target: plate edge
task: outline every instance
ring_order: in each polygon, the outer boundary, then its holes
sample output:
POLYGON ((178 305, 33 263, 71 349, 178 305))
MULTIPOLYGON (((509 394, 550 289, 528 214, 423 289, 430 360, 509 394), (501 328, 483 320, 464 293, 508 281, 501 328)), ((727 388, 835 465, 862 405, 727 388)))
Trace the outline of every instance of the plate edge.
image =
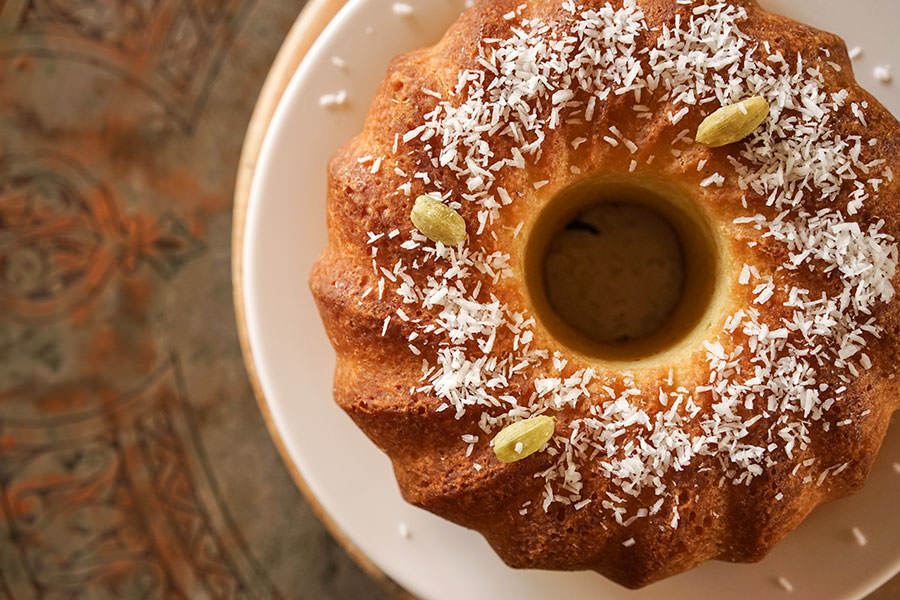
POLYGON ((310 505, 313 512, 337 542, 366 573, 397 600, 417 600, 414 596, 383 572, 340 528, 317 499, 287 451, 286 446, 273 419, 260 383, 249 338, 244 293, 244 266, 243 247, 250 193, 258 158, 272 119, 290 80, 311 47, 324 29, 344 6, 348 0, 309 0, 295 21, 280 48, 267 75, 253 110, 244 138, 235 183, 231 248, 232 290, 237 331, 243 360, 254 396, 270 436, 295 484, 310 505))

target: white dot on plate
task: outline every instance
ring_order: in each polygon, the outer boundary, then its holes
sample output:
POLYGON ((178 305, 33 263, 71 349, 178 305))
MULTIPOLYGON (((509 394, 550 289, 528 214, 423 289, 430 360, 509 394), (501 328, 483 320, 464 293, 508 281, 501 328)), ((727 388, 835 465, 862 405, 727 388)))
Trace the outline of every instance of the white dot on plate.
POLYGON ((786 577, 781 576, 776 579, 778 584, 783 590, 790 593, 794 591, 794 587, 791 583, 786 577))
POLYGON ((409 4, 401 2, 395 2, 392 6, 393 14, 400 16, 408 16, 412 15, 414 11, 413 7, 409 4))
POLYGON ((341 90, 335 93, 322 95, 319 99, 319 105, 326 108, 339 107, 347 103, 347 94, 346 90, 341 90))
POLYGON ((405 539, 409 539, 411 536, 409 528, 405 522, 402 521, 398 523, 398 531, 399 535, 405 539))
POLYGON ((890 65, 878 65, 873 70, 873 75, 875 79, 883 83, 890 83, 892 80, 891 68, 890 65))

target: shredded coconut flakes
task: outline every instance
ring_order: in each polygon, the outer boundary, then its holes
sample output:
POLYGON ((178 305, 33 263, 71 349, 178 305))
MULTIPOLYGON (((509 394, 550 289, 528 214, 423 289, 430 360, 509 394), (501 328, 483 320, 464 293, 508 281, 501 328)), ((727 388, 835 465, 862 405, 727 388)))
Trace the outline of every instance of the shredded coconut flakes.
MULTIPOLYGON (((827 371, 846 384, 872 365, 864 347, 881 332, 872 311, 893 297, 892 281, 898 258, 897 244, 878 220, 864 224, 852 218, 892 175, 880 162, 865 159, 870 141, 832 129, 837 113, 850 113, 864 124, 866 103, 847 105, 848 91, 830 92, 815 57, 782 55, 740 31, 746 9, 722 2, 706 2, 654 30, 657 39, 647 48, 639 40, 649 28, 635 0, 588 11, 567 0, 559 23, 522 18, 517 11, 504 16, 511 29, 507 37, 481 40, 476 67, 461 70, 450 93, 428 92, 434 103, 417 126, 394 139, 427 155, 420 172, 397 189, 410 197, 412 184, 430 186, 429 170, 445 168, 457 178, 456 191, 427 190, 456 207, 468 202, 477 212, 477 233, 457 249, 431 243, 415 230, 393 237, 408 258, 376 269, 379 299, 388 288, 426 317, 412 321, 401 309, 395 312, 405 325, 426 334, 409 350, 423 360, 423 377, 413 392, 434 396, 456 420, 475 414, 479 433, 462 435, 467 457, 481 438, 518 419, 577 407, 583 416, 566 423, 545 449, 555 462, 535 477, 543 480, 542 510, 556 503, 584 509, 582 467, 590 461, 592 475, 607 478, 612 485, 599 505, 624 526, 664 511, 672 529, 680 523, 678 499, 665 481, 667 473, 716 464, 721 471, 720 484, 747 485, 773 463, 779 453, 796 462, 795 476, 821 484, 848 466, 801 473, 813 426, 830 429, 829 410, 841 405, 846 386, 821 384, 818 373, 827 371), (480 248, 480 236, 495 236, 502 210, 521 196, 498 185, 506 175, 541 160, 546 136, 567 123, 592 122, 614 98, 634 98, 634 115, 649 118, 661 106, 673 126, 693 111, 711 112, 718 106, 759 94, 772 107, 768 121, 732 152, 730 173, 712 173, 699 186, 735 185, 744 193, 743 208, 751 198, 765 202, 766 215, 747 210, 733 224, 747 232, 749 249, 762 242, 780 245, 787 258, 776 278, 765 264, 745 264, 735 282, 747 289, 754 301, 726 319, 724 328, 704 343, 708 379, 693 389, 679 386, 673 373, 657 388, 642 387, 629 375, 601 377, 591 369, 574 369, 534 343, 534 317, 508 307, 490 289, 512 275, 509 254, 480 248), (834 279, 835 291, 815 294, 801 287, 789 274, 813 270, 834 279), (626 507, 646 490, 654 497, 646 508, 626 507), (845 211, 838 202, 846 189, 851 190, 845 211), (784 316, 762 308, 782 305, 784 316)), ((615 127, 598 139, 626 157, 641 150, 615 127)), ((687 129, 675 136, 673 145, 692 143, 687 129)), ((590 141, 579 137, 571 142, 573 150, 590 141)), ((786 591, 794 589, 785 578, 777 579, 786 591)))

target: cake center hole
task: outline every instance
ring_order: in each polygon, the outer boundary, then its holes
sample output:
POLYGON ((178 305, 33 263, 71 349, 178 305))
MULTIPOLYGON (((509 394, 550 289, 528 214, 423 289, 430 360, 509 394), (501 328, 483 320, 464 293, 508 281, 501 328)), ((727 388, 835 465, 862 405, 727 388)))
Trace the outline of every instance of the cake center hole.
POLYGON ((584 335, 603 344, 620 344, 644 338, 658 331, 672 316, 681 298, 684 284, 684 258, 678 234, 671 224, 657 211, 648 205, 620 202, 601 202, 583 211, 551 239, 544 260, 543 268, 544 284, 550 306, 565 322, 584 335))
POLYGON ((723 271, 728 263, 712 223, 695 199, 679 185, 655 178, 617 175, 584 178, 545 200, 526 231, 523 268, 530 301, 540 323, 559 345, 598 361, 647 365, 674 352, 697 347, 714 319, 722 294, 723 271))

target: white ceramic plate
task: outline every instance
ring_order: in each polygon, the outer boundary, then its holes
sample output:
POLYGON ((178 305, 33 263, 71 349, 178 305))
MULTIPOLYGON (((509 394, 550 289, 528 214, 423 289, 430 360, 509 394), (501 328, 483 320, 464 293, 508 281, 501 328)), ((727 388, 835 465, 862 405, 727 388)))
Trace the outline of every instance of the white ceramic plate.
MULTIPOLYGON (((893 427, 866 488, 855 496, 822 507, 760 563, 745 566, 715 562, 637 592, 626 591, 596 574, 514 571, 504 566, 480 536, 403 503, 388 461, 331 401, 333 355, 305 281, 312 263, 325 244, 325 166, 332 153, 361 128, 363 117, 391 56, 435 42, 461 11, 463 0, 410 0, 416 12, 407 18, 394 15, 389 0, 351 0, 323 33, 291 80, 265 139, 251 189, 243 250, 243 289, 250 346, 263 393, 288 454, 320 502, 339 527, 376 565, 414 594, 429 600, 533 599, 662 598, 674 600, 702 597, 723 599, 778 597, 786 593, 775 582, 782 575, 794 585, 793 598, 861 598, 900 569, 900 511, 896 510, 900 478, 891 465, 900 459, 900 427, 893 427), (344 89, 350 94, 348 106, 326 111, 317 104, 321 95, 344 89), (868 536, 869 544, 860 548, 849 531, 856 525, 868 536), (410 528, 409 539, 397 533, 401 521, 410 528), (330 62, 334 55, 346 60, 344 70, 330 62)), ((896 113, 900 115, 900 88, 874 81, 871 70, 877 64, 894 62, 900 68, 895 28, 900 19, 900 4, 894 0, 762 0, 766 7, 843 35, 850 45, 862 45, 865 54, 855 63, 860 80, 896 113)))

